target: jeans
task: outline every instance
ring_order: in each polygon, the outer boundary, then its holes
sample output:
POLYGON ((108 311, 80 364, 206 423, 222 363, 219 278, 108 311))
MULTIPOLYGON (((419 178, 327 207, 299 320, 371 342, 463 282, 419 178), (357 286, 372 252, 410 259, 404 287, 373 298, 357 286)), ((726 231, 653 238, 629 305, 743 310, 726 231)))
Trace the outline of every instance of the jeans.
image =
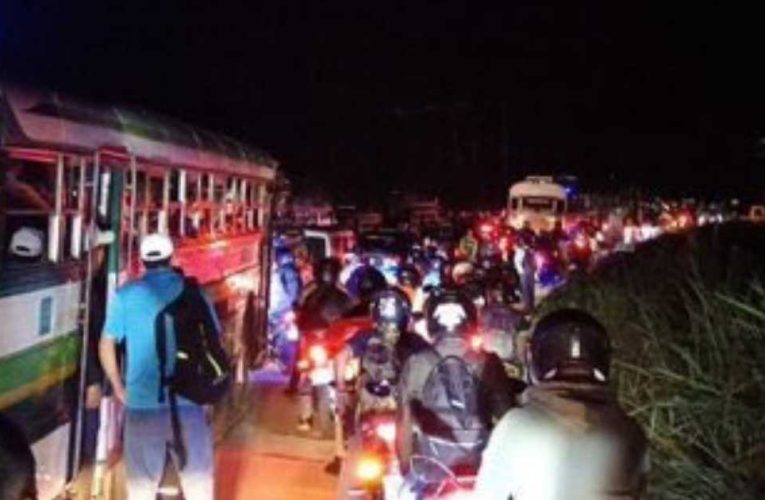
POLYGON ((172 446, 173 436, 170 409, 146 410, 127 410, 125 421, 124 451, 127 479, 128 500, 154 500, 162 477, 168 452, 178 471, 185 500, 213 500, 213 449, 212 432, 202 406, 193 406, 179 406, 178 410, 182 437, 186 448, 187 460, 185 467, 180 470, 178 459, 172 446))

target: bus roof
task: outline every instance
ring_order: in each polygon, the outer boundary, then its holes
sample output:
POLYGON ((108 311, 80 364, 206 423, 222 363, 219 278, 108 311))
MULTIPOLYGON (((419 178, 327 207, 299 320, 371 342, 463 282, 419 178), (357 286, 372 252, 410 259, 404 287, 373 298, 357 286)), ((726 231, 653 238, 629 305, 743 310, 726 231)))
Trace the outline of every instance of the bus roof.
POLYGON ((546 197, 560 199, 566 199, 566 191, 564 187, 553 182, 541 181, 534 179, 529 179, 515 183, 509 188, 509 194, 511 198, 520 197, 546 197))
POLYGON ((0 82, 0 145, 5 148, 30 148, 77 153, 92 153, 104 151, 134 155, 141 162, 158 165, 167 165, 260 178, 266 180, 273 180, 278 162, 267 153, 220 134, 216 134, 164 117, 160 117, 145 111, 118 107, 100 107, 51 92, 30 89, 0 82))

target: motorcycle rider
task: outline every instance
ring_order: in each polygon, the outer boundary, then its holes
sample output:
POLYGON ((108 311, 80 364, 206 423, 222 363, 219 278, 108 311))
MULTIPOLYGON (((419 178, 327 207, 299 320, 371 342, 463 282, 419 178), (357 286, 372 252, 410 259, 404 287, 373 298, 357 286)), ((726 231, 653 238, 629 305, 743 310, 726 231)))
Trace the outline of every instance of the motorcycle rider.
MULTIPOLYGON (((353 304, 352 298, 338 284, 340 265, 337 259, 326 258, 317 262, 314 271, 315 280, 306 289, 297 314, 297 325, 301 333, 300 343, 305 343, 311 332, 323 330, 327 328, 329 324, 342 316, 353 304)), ((310 431, 313 412, 312 397, 312 388, 309 380, 302 379, 295 369, 293 373, 298 382, 298 388, 300 407, 300 415, 298 425, 298 429, 302 431, 310 431)))
POLYGON ((485 305, 479 313, 479 320, 480 330, 482 334, 484 347, 496 353, 504 360, 521 361, 516 358, 515 337, 524 321, 523 315, 509 305, 514 301, 514 291, 512 285, 503 279, 503 273, 499 270, 488 275, 485 281, 484 290, 485 305))
POLYGON ((458 246, 458 251, 461 257, 471 262, 474 262, 477 256, 479 244, 472 227, 467 229, 465 235, 460 240, 458 246))
POLYGON ((421 277, 419 271, 415 265, 411 264, 402 264, 397 271, 397 284, 399 289, 406 295, 410 302, 414 302, 417 291, 421 284, 421 277))
MULTIPOLYGON (((401 368, 410 356, 428 347, 427 342, 419 336, 409 331, 411 315, 411 305, 407 298, 399 289, 388 288, 376 294, 370 308, 374 329, 362 331, 353 336, 346 344, 345 348, 338 354, 335 361, 338 398, 338 414, 344 416, 347 420, 358 421, 365 413, 376 410, 395 409, 396 405, 395 393, 401 368), (354 412, 351 407, 344 375, 347 367, 354 359, 359 361, 360 371, 357 381, 357 398, 354 412)), ((329 473, 335 473, 339 470, 345 439, 341 436, 335 440, 338 447, 335 459, 326 469, 329 473)), ((359 451, 358 442, 351 440, 348 447, 348 456, 355 457, 359 451)), ((350 465, 355 464, 354 459, 345 461, 350 465)), ((347 430, 342 426, 338 426, 341 433, 347 430)))
POLYGON ((476 498, 512 498, 516 500, 541 499, 575 499, 592 500, 605 498, 638 499, 644 495, 648 460, 646 437, 638 424, 624 412, 608 384, 611 351, 607 331, 597 320, 583 311, 566 309, 551 313, 539 321, 534 330, 527 356, 533 385, 521 396, 522 406, 508 412, 495 427, 483 457, 476 485, 476 498))
MULTIPOLYGON (((284 357, 285 367, 288 373, 293 373, 298 339, 287 339, 288 331, 292 325, 287 323, 294 321, 290 318, 299 302, 302 290, 302 281, 292 253, 289 248, 282 246, 277 246, 274 252, 274 265, 271 275, 269 309, 268 313, 270 334, 269 341, 284 349, 284 357)), ((292 382, 289 388, 294 391, 296 387, 292 382)))
POLYGON ((476 474, 481 452, 486 443, 493 423, 515 404, 515 397, 526 386, 521 382, 508 379, 500 360, 495 354, 471 348, 470 337, 476 329, 476 310, 470 300, 455 289, 445 289, 433 296, 427 305, 428 328, 435 341, 431 347, 413 355, 405 365, 400 376, 397 427, 397 452, 400 464, 409 484, 415 489, 421 486, 409 472, 412 455, 422 455, 437 460, 457 474, 476 474))
POLYGON ((523 307, 526 313, 530 313, 534 310, 535 304, 535 287, 537 268, 534 247, 534 236, 530 229, 523 229, 518 237, 513 261, 520 280, 520 285, 523 307))
POLYGON ((356 305, 350 310, 346 312, 345 316, 365 316, 369 314, 369 306, 376 293, 388 287, 387 281, 383 273, 370 264, 366 263, 358 267, 351 275, 346 283, 346 289, 352 298, 356 301, 356 305))

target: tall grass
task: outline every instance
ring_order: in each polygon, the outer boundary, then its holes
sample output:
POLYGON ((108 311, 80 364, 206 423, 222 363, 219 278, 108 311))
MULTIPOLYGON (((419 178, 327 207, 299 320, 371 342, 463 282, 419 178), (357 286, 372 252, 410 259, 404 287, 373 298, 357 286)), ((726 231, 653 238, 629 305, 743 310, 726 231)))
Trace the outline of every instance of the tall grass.
POLYGON ((639 250, 635 255, 614 258, 593 276, 575 280, 548 300, 545 309, 572 306, 584 308, 600 319, 611 332, 614 349, 614 384, 626 409, 642 423, 651 443, 650 497, 668 499, 765 498, 765 289, 761 286, 765 261, 765 236, 748 227, 735 226, 685 237, 668 237, 639 250))

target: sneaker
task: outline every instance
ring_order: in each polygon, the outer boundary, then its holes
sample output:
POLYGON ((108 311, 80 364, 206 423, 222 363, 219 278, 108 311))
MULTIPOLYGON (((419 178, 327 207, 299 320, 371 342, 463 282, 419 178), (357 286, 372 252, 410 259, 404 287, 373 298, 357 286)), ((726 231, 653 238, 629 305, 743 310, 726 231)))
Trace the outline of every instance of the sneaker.
POLYGON ((324 467, 324 471, 328 474, 336 476, 339 475, 342 464, 342 459, 336 455, 333 460, 324 467))
POLYGON ((297 426, 297 430, 301 432, 308 432, 310 431, 312 427, 311 422, 311 418, 309 417, 307 418, 299 418, 297 426))

